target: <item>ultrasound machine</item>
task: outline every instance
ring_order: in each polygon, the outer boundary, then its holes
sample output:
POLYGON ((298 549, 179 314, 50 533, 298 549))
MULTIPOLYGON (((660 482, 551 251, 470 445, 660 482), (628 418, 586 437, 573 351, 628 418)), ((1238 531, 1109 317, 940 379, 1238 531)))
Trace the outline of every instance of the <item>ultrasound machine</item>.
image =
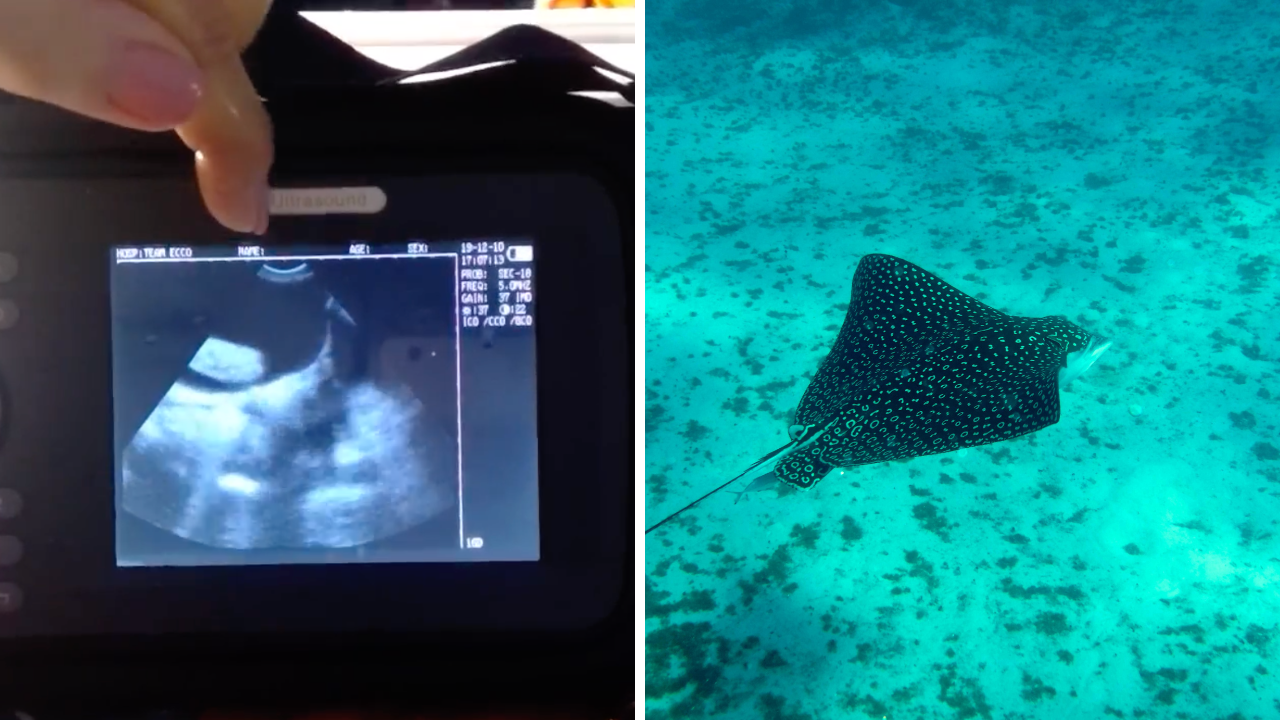
POLYGON ((425 68, 441 78, 412 84, 301 19, 280 2, 246 59, 277 130, 270 228, 265 236, 239 236, 215 224, 200 202, 187 151, 175 137, 119 130, 16 98, 0 100, 0 706, 30 718, 195 718, 210 707, 395 706, 428 718, 437 708, 542 708, 586 718, 617 717, 630 701, 633 667, 633 292, 635 133, 633 76, 564 38, 529 25, 507 28, 425 68))

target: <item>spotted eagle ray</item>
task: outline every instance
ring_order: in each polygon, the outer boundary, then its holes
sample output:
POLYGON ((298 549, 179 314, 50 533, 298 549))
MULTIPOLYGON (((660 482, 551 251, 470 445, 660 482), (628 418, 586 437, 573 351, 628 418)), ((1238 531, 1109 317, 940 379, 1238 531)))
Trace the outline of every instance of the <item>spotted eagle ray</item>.
POLYGON ((931 455, 1013 439, 1057 423, 1060 417, 1059 390, 1088 369, 1112 343, 1059 316, 1039 318, 1015 317, 995 310, 912 263, 887 255, 864 255, 855 270, 849 308, 835 343, 801 398, 788 433, 790 441, 752 464, 747 470, 648 528, 646 534, 773 459, 772 467, 752 481, 753 488, 779 482, 795 488, 809 489, 835 469, 931 455))

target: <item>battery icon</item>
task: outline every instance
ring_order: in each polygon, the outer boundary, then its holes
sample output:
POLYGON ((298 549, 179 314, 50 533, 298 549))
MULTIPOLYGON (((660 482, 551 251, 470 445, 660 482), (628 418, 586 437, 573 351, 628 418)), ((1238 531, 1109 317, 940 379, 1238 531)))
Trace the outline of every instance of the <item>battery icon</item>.
POLYGON ((533 247, 526 245, 517 245, 508 247, 507 252, 507 259, 511 262, 531 262, 533 258, 533 247))

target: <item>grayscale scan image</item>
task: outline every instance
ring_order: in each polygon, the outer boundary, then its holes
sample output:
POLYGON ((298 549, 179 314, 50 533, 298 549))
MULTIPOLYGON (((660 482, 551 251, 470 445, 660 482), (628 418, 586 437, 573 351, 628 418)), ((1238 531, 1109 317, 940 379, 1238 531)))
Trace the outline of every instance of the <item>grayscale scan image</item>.
POLYGON ((459 476, 456 268, 453 258, 301 258, 117 264, 113 278, 114 363, 120 513, 129 516, 118 536, 118 563, 126 565, 182 565, 293 562, 374 562, 458 545, 459 476), (371 544, 390 540, 381 559, 371 544))

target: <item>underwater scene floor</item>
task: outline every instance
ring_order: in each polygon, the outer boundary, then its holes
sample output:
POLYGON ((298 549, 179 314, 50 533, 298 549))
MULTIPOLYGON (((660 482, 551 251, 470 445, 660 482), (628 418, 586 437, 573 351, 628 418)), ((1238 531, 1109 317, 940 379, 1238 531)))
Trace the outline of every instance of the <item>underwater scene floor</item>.
POLYGON ((796 408, 846 319, 854 270, 863 256, 884 253, 912 263, 989 306, 1018 317, 1060 316, 1114 345, 1060 393, 1060 422, 1014 439, 937 455, 836 469, 808 491, 774 486, 740 495, 747 479, 711 496, 645 537, 646 717, 787 720, 839 718, 1197 718, 1231 720, 1280 717, 1280 190, 1280 6, 1258 2, 863 2, 800 6, 748 0, 729 4, 666 4, 648 11, 646 45, 646 526, 655 524, 786 443, 796 408))

